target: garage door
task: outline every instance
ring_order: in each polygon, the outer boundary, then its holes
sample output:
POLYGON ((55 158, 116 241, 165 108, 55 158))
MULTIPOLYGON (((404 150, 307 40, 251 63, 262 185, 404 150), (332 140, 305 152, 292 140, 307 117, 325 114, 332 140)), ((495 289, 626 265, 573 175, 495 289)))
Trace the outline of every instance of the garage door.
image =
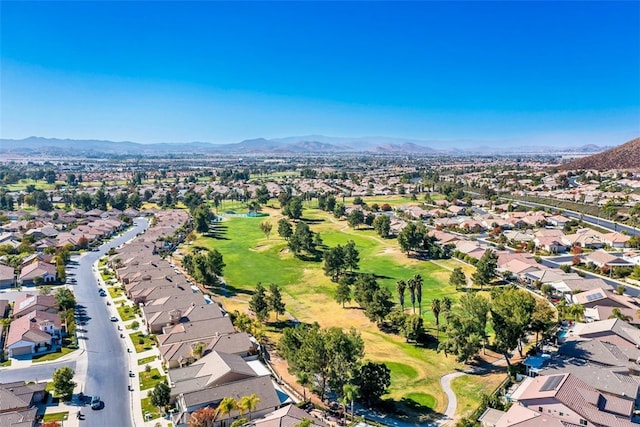
POLYGON ((16 347, 10 350, 13 356, 27 355, 31 353, 31 346, 25 346, 23 347, 16 347))

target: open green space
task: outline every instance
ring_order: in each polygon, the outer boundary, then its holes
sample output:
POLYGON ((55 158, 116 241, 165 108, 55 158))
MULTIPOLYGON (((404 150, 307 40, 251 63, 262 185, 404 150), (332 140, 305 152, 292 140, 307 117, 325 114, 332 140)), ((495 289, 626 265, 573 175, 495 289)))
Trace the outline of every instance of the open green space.
MULTIPOLYGON (((435 350, 435 346, 422 347, 407 343, 400 336, 384 333, 366 318, 362 310, 353 302, 343 307, 334 301, 335 284, 323 274, 322 262, 302 261, 290 253, 285 241, 277 235, 277 221, 282 217, 278 211, 266 207, 268 218, 231 217, 216 225, 214 237, 200 237, 187 248, 203 247, 215 248, 222 253, 226 264, 224 274, 227 289, 213 289, 213 293, 224 293, 220 297, 227 310, 247 311, 249 298, 258 281, 264 284, 275 283, 281 287, 287 311, 304 323, 317 321, 323 327, 337 326, 344 328, 354 327, 360 332, 365 343, 366 358, 378 362, 385 362, 391 371, 392 383, 384 399, 392 399, 400 410, 416 421, 426 421, 434 411, 441 412, 446 408, 446 397, 439 384, 440 376, 465 367, 435 350), (273 227, 270 237, 266 238, 258 225, 264 221, 272 222, 273 227)), ((372 230, 363 228, 358 230, 351 229, 345 221, 339 221, 330 214, 314 209, 305 209, 304 218, 314 232, 319 232, 325 245, 331 247, 353 240, 360 253, 360 272, 375 274, 380 284, 389 288, 397 302, 396 283, 399 279, 406 280, 419 273, 423 278, 422 313, 429 333, 436 335, 435 321, 430 308, 432 299, 446 296, 456 302, 460 295, 448 282, 451 269, 461 265, 467 274, 473 271, 472 267, 455 260, 437 261, 442 264, 414 259, 401 252, 395 239, 382 239, 372 230)), ((492 392, 493 382, 479 381, 476 389, 461 388, 462 393, 492 392)), ((475 396, 461 396, 462 401, 473 405, 475 396)), ((405 297, 405 311, 412 311, 407 293, 405 297)), ((405 201, 396 198, 397 203, 405 201)))
POLYGON ((146 414, 149 414, 148 420, 151 420, 156 419, 161 417, 162 415, 158 409, 158 408, 154 406, 150 403, 150 399, 148 397, 141 399, 141 410, 143 418, 144 418, 146 414))
POLYGON ((483 393, 490 394, 498 388, 505 378, 505 374, 494 373, 483 375, 464 375, 452 380, 451 387, 456 395, 457 399, 456 417, 467 417, 480 406, 483 393))
POLYGON ((155 387, 159 383, 163 382, 167 378, 164 376, 162 376, 157 368, 152 368, 149 372, 143 371, 139 373, 139 381, 141 390, 149 389, 155 387))
POLYGON ((158 358, 155 356, 149 356, 138 360, 138 365, 145 365, 150 363, 156 360, 158 358))
POLYGON ((111 298, 114 299, 125 296, 124 295, 122 289, 120 286, 111 286, 107 288, 107 290, 111 298))
POLYGON ((142 332, 137 332, 129 335, 135 347, 137 353, 145 351, 152 349, 155 344, 154 336, 150 335, 146 335, 142 332))
POLYGON ((122 320, 122 321, 126 321, 135 319, 135 314, 132 306, 126 305, 122 305, 117 307, 117 310, 122 320))

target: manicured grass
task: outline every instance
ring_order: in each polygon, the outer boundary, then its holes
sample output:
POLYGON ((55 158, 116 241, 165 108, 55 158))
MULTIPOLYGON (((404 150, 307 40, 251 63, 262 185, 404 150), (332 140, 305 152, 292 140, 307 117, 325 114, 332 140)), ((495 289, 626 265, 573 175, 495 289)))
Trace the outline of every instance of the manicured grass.
MULTIPOLYGON (((407 343, 400 336, 383 333, 365 317, 363 311, 354 303, 348 303, 344 309, 334 301, 335 284, 323 274, 321 262, 303 261, 289 253, 286 242, 277 235, 277 222, 282 216, 275 209, 265 208, 268 218, 226 218, 218 227, 217 238, 198 238, 189 248, 200 246, 216 249, 222 253, 226 264, 224 277, 227 284, 225 296, 219 297, 227 310, 247 311, 249 298, 257 282, 278 284, 281 288, 287 311, 303 322, 318 322, 323 327, 337 326, 343 328, 355 327, 361 334, 365 344, 366 359, 386 363, 391 370, 392 384, 384 398, 395 400, 412 420, 422 422, 429 419, 431 411, 442 412, 446 407, 446 397, 440 387, 440 376, 465 367, 452 358, 436 352, 434 347, 426 348, 407 343), (270 238, 266 239, 258 225, 265 220, 274 224, 270 238)), ((435 335, 435 321, 430 309, 431 299, 447 296, 455 303, 461 294, 448 284, 451 268, 461 265, 467 274, 474 269, 457 261, 445 260, 442 265, 410 258, 400 252, 396 239, 382 239, 371 229, 352 230, 345 221, 336 220, 333 215, 313 209, 305 209, 303 218, 310 221, 311 230, 320 233, 325 245, 331 247, 353 240, 360 253, 360 272, 376 274, 381 285, 389 288, 397 302, 395 287, 398 280, 406 280, 419 273, 423 278, 422 314, 429 332, 435 335)), ((491 392, 493 384, 481 382, 484 392, 491 392)), ((405 296, 405 311, 411 312, 408 292, 405 296)), ((280 338, 276 332, 269 332, 269 337, 275 341, 280 338)), ((221 289, 213 289, 214 293, 221 293, 221 289)))
POLYGON ((162 376, 157 368, 152 368, 149 372, 143 371, 139 373, 139 381, 141 390, 149 389, 155 387, 159 383, 163 382, 167 378, 164 376, 162 376))
POLYGON ((32 362, 35 363, 49 361, 56 360, 74 351, 76 349, 71 349, 66 347, 62 347, 60 351, 54 353, 50 353, 39 355, 34 355, 32 358, 32 362))
POLYGON ((155 344, 155 342, 150 335, 145 335, 141 332, 137 332, 130 335, 131 339, 135 347, 137 353, 145 351, 152 349, 155 344))
POLYGON ((0 364, 0 366, 5 367, 11 366, 12 361, 13 360, 9 359, 5 361, 0 364))
POLYGON ((125 306, 119 306, 118 305, 117 310, 122 320, 122 321, 126 321, 135 319, 135 314, 133 310, 133 307, 128 305, 123 305, 125 306))
POLYGON ((141 410, 143 418, 147 412, 151 415, 150 419, 156 419, 161 417, 161 413, 159 412, 158 408, 154 406, 150 403, 150 399, 148 397, 141 399, 141 410))
POLYGON ((112 286, 107 288, 107 292, 108 291, 111 298, 114 299, 125 296, 124 295, 122 289, 120 286, 112 286))
POLYGON ((64 421, 68 419, 68 415, 69 413, 67 410, 66 412, 46 413, 45 414, 42 422, 59 421, 64 421))
POLYGON ((145 365, 150 363, 156 360, 158 358, 155 356, 150 356, 138 360, 138 365, 145 365))
POLYGON ((452 389, 456 395, 457 399, 456 417, 464 417, 469 415, 480 406, 483 393, 489 394, 495 390, 502 382, 506 377, 506 373, 493 373, 482 375, 466 375, 453 379, 451 383, 452 389))

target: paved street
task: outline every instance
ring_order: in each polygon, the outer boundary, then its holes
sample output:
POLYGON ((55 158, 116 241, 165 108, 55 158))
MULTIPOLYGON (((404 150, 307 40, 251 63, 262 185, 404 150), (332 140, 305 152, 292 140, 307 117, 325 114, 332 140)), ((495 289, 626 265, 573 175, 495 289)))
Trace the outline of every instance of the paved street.
POLYGON ((80 256, 71 259, 78 263, 71 271, 78 282, 74 289, 78 304, 86 308, 87 324, 80 327, 87 331, 79 335, 79 343, 85 350, 86 363, 79 364, 76 375, 78 379, 85 377, 80 390, 86 395, 98 394, 104 402, 105 406, 102 410, 92 411, 88 406, 84 410, 86 425, 101 427, 126 426, 131 425, 131 403, 130 394, 127 390, 128 380, 128 355, 123 341, 120 337, 115 324, 108 319, 116 308, 106 306, 106 299, 98 295, 98 284, 96 276, 95 263, 110 249, 125 243, 147 228, 149 222, 145 219, 136 219, 133 227, 120 236, 102 245, 98 252, 87 252, 80 256))
POLYGON ((82 318, 78 319, 78 333, 80 349, 57 361, 31 364, 30 361, 14 361, 11 368, 0 369, 0 382, 21 381, 40 381, 52 378, 53 372, 63 366, 68 366, 75 370, 74 380, 78 383, 75 393, 82 391, 87 396, 98 394, 104 402, 104 408, 100 410, 91 410, 87 404, 82 409, 74 403, 69 406, 60 404, 60 410, 70 410, 69 418, 64 425, 85 425, 93 427, 122 427, 132 425, 131 409, 133 404, 132 397, 139 398, 137 394, 133 396, 127 389, 129 382, 129 355, 126 351, 125 340, 120 338, 116 323, 110 321, 109 317, 115 313, 115 307, 106 305, 107 298, 99 297, 96 263, 108 251, 127 242, 146 229, 150 223, 146 219, 140 218, 134 220, 134 227, 101 246, 99 250, 87 252, 72 258, 67 270, 69 279, 75 278, 77 282, 72 286, 82 318), (84 416, 82 422, 74 417, 76 409, 81 409, 84 416))

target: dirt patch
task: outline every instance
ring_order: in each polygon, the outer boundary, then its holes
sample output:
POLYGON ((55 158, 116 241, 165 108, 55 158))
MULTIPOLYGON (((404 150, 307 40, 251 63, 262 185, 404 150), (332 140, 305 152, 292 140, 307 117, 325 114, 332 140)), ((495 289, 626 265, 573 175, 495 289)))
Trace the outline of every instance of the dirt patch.
POLYGON ((279 253, 284 254, 288 254, 290 251, 291 250, 287 247, 283 248, 279 251, 279 253))

